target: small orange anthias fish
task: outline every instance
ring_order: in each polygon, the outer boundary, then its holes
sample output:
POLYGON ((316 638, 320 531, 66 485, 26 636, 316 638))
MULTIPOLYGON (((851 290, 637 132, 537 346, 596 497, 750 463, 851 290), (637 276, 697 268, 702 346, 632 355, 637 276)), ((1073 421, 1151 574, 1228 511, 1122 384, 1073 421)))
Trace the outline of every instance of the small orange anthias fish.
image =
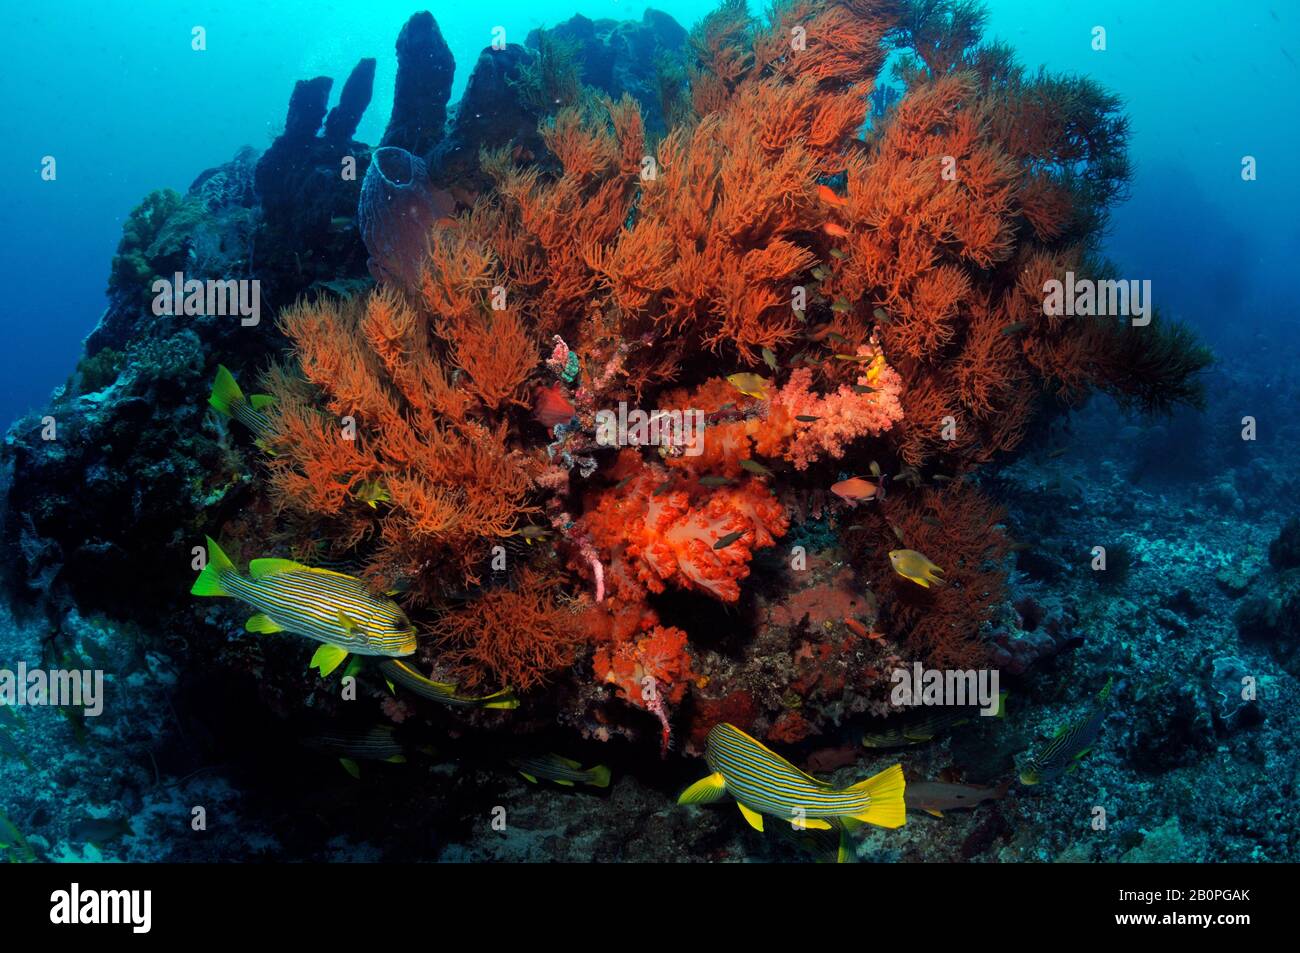
POLYGON ((825 185, 819 185, 817 189, 818 198, 823 202, 834 207, 843 207, 847 205, 847 200, 840 196, 829 187, 825 185))
POLYGON ((536 392, 534 416, 543 426, 550 427, 569 422, 576 413, 576 408, 568 399, 561 385, 557 383, 548 387, 539 387, 536 392))
POLYGON ((849 236, 849 232, 844 227, 832 222, 827 222, 823 227, 824 233, 831 237, 840 238, 845 238, 849 236))
POLYGON ((860 477, 854 477, 834 484, 830 489, 833 494, 855 506, 860 502, 869 501, 873 499, 885 499, 883 480, 878 485, 860 477))

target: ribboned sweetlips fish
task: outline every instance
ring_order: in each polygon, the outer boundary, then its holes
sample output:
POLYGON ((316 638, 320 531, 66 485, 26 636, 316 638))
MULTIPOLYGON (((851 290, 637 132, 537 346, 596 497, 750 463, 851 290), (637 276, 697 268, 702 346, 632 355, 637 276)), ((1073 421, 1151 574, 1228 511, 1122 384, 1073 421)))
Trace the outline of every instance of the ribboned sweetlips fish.
POLYGON ((258 610, 246 623, 246 630, 259 633, 292 632, 323 643, 310 663, 327 676, 350 655, 398 657, 412 655, 417 648, 416 631, 399 605, 390 598, 374 593, 363 580, 335 571, 309 567, 287 559, 251 559, 248 576, 241 576, 216 542, 207 537, 208 561, 190 591, 195 596, 223 596, 236 598, 258 610))

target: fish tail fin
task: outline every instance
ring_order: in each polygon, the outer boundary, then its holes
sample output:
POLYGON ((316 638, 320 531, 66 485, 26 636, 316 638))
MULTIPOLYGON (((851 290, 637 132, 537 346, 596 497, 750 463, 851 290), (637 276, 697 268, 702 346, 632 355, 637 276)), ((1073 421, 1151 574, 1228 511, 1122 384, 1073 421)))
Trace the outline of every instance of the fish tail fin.
POLYGON ((852 792, 868 794, 870 803, 866 810, 851 816, 856 820, 882 827, 895 828, 903 826, 906 821, 906 810, 904 798, 905 780, 901 766, 897 764, 849 788, 852 792))
POLYGON ((508 710, 515 709, 520 706, 519 699, 509 687, 493 694, 482 697, 479 701, 481 708, 508 710))
POLYGON ((208 402, 211 407, 226 417, 233 416, 233 406, 245 402, 245 397, 230 371, 223 365, 218 365, 217 373, 208 402))
POLYGON ((230 595, 224 584, 225 573, 235 573, 235 566, 211 537, 206 537, 207 553, 207 562, 191 588, 191 594, 197 596, 225 596, 230 595))
POLYGON ((602 765, 596 765, 590 769, 590 777, 587 782, 591 786, 602 788, 608 788, 611 778, 611 772, 608 766, 602 765))

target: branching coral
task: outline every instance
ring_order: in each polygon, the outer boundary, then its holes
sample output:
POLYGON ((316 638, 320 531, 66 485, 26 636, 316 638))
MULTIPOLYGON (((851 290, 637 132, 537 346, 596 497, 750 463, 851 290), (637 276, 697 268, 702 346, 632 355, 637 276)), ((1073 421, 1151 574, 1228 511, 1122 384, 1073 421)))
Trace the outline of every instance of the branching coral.
POLYGON ((309 405, 281 375, 271 375, 266 384, 275 397, 269 466, 273 491, 281 508, 330 521, 328 535, 342 551, 374 536, 365 574, 387 587, 405 581, 415 601, 433 602, 442 589, 477 580, 485 556, 484 541, 509 535, 530 509, 525 499, 532 482, 528 459, 507 447, 505 427, 473 418, 521 387, 530 365, 505 335, 500 350, 444 344, 463 380, 455 387, 426 321, 392 291, 378 291, 363 301, 301 303, 280 316, 282 327, 295 344, 302 374, 322 392, 321 406, 309 405), (367 506, 358 491, 366 483, 378 483, 387 501, 382 508, 367 506), (449 566, 455 575, 440 575, 449 566))
POLYGON ((526 692, 542 683, 547 675, 572 663, 581 640, 575 625, 574 613, 557 601, 560 581, 531 569, 523 569, 513 586, 490 588, 464 606, 445 613, 433 629, 442 660, 451 665, 465 683, 472 686, 488 676, 500 684, 508 684, 526 692))
POLYGON ((982 494, 961 482, 940 490, 928 489, 889 499, 877 509, 861 513, 863 533, 853 535, 860 541, 862 560, 892 630, 904 636, 908 650, 931 666, 941 668, 967 668, 988 664, 981 628, 1005 597, 1005 561, 1011 544, 1000 524, 1003 512, 982 494), (892 571, 887 551, 903 547, 923 553, 943 569, 943 583, 925 589, 892 571))
MULTIPOLYGON (((508 148, 479 157, 495 187, 433 228, 418 288, 382 286, 363 300, 301 303, 281 316, 298 365, 273 372, 272 493, 292 532, 363 563, 368 578, 401 589, 461 676, 535 687, 567 666, 602 700, 653 710, 665 728, 697 679, 696 631, 661 605, 676 595, 739 605, 757 555, 791 531, 791 513, 843 511, 827 488, 877 461, 906 465, 884 500, 852 510, 858 572, 873 584, 883 626, 913 654, 938 665, 981 660, 980 627, 1002 598, 1005 543, 995 507, 963 481, 942 490, 919 487, 937 466, 956 476, 1017 447, 1039 405, 1077 400, 1097 386, 1149 408, 1194 399, 1204 356, 1182 330, 1045 313, 1044 284, 1071 271, 1088 273, 1100 224, 1127 177, 1119 103, 1086 81, 1023 75, 1003 47, 979 45, 980 10, 964 0, 786 0, 761 24, 731 0, 694 31, 688 75, 664 79, 675 120, 664 138, 648 144, 637 102, 572 95, 539 129, 547 154, 525 164, 508 148), (700 413, 705 426, 698 456, 672 440, 613 449, 598 439, 597 415, 621 405, 700 413), (889 568, 898 537, 945 568, 945 584, 924 591, 889 568), (904 49, 901 96, 871 96, 891 46, 904 49), (641 692, 647 677, 661 687, 653 707, 641 692), (894 104, 866 125, 872 99, 894 104)), ((825 719, 790 713, 788 695, 823 683, 805 652, 784 692, 746 685, 747 705, 787 706, 777 734, 793 739, 825 719)), ((884 655, 846 638, 827 697, 870 684, 884 655)))

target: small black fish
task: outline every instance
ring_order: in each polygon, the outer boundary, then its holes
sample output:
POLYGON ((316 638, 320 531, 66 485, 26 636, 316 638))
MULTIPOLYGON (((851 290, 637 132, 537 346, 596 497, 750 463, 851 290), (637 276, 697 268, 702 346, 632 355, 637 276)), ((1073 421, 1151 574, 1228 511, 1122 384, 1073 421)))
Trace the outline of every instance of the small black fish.
POLYGON ((730 533, 718 539, 713 546, 713 550, 720 550, 734 543, 743 537, 746 531, 743 530, 730 533))
POLYGON ((772 471, 762 464, 750 459, 745 459, 740 461, 740 466, 747 471, 756 475, 763 476, 772 476, 772 471))
POLYGON ((1001 329, 999 333, 1005 336, 1009 336, 1024 331, 1027 327, 1026 321, 1018 321, 1001 329))
POLYGON ((699 479, 700 484, 707 487, 719 487, 729 485, 735 482, 733 478, 722 476, 707 476, 699 479))
POLYGON ((856 393, 862 394, 873 393, 878 389, 868 385, 858 384, 852 385, 852 390, 856 393))
POLYGON ((75 841, 93 843, 100 846, 133 833, 129 819, 123 818, 116 819, 106 818, 89 818, 73 823, 70 830, 70 837, 75 841))
POLYGON ((802 422, 813 422, 818 421, 820 417, 812 415, 806 415, 803 414, 794 416, 796 420, 802 422))
POLYGON ((890 321, 888 313, 882 308, 876 307, 873 312, 874 317, 878 322, 887 323, 890 321))
POLYGON ((652 496, 657 496, 662 495, 670 490, 673 484, 673 480, 670 478, 661 484, 652 491, 652 496))

